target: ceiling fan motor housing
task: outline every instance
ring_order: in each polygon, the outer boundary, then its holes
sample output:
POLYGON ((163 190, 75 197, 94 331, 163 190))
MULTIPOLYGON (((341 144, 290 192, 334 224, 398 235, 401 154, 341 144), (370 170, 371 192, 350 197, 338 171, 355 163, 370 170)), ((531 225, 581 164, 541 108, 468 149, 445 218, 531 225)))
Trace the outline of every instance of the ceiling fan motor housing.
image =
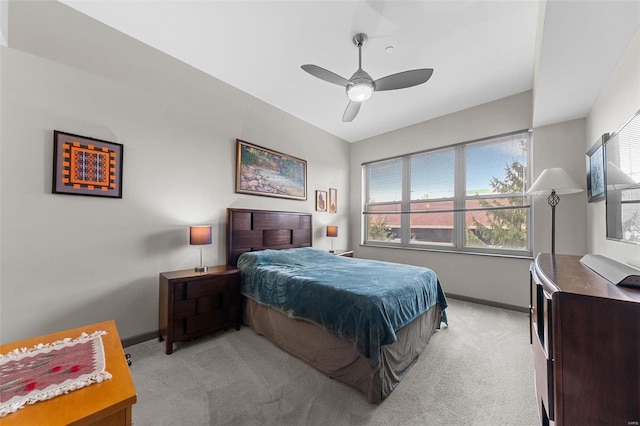
POLYGON ((357 33, 359 34, 354 35, 353 40, 352 38, 354 44, 358 47, 362 46, 363 45, 367 43, 368 37, 366 34, 362 33, 357 33))

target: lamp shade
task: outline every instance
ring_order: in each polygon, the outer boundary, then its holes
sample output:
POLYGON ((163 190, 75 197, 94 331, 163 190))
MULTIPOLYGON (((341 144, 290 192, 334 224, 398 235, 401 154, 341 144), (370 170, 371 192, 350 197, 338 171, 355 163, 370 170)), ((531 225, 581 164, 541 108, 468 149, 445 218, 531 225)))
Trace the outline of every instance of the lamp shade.
POLYGON ((190 226, 190 245, 206 245, 212 243, 212 230, 211 226, 205 225, 201 226, 190 226))
POLYGON ((606 174, 607 188, 611 190, 619 190, 632 188, 639 184, 629 176, 625 173, 613 163, 608 160, 606 174))
POLYGON ((553 190, 558 195, 582 192, 583 190, 567 172, 562 168, 547 168, 541 173, 526 193, 529 195, 540 196, 549 195, 553 190))
POLYGON ((338 237, 338 226, 327 226, 326 231, 326 236, 329 237, 338 237))

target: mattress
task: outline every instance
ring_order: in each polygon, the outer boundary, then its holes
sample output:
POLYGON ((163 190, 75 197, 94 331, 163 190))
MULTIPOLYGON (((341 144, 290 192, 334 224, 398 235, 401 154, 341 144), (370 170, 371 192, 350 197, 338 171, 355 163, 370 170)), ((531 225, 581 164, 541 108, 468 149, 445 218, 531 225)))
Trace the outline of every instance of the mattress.
POLYGON ((397 339, 395 332, 412 321, 435 304, 439 304, 443 312, 446 307, 446 299, 435 273, 429 268, 363 259, 354 259, 336 256, 314 248, 298 248, 283 250, 266 250, 245 253, 238 259, 238 267, 241 271, 241 293, 247 297, 281 312, 292 318, 305 319, 340 337, 353 342, 358 352, 371 360, 373 368, 379 361, 379 350, 382 345, 391 344, 397 339))
POLYGON ((329 375, 359 389, 370 402, 378 403, 390 394, 416 360, 442 322, 446 322, 446 298, 435 273, 427 268, 377 261, 340 257, 312 248, 283 249, 243 253, 238 260, 242 278, 241 291, 246 298, 245 322, 279 346, 329 375))

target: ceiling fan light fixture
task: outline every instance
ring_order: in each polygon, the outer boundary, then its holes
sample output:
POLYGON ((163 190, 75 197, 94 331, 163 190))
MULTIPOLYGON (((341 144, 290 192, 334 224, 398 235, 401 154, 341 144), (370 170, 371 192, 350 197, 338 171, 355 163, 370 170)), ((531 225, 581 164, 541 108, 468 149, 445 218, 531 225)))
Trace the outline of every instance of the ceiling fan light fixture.
POLYGON ((359 83, 347 87, 347 93, 350 100, 356 102, 361 102, 365 101, 370 98, 373 93, 373 86, 369 83, 359 83))
MULTIPOLYGON (((313 76, 332 84, 343 86, 350 101, 342 117, 342 122, 352 122, 357 115, 363 102, 369 99, 375 91, 385 91, 402 89, 419 85, 426 82, 432 75, 434 69, 416 69, 396 73, 374 80, 367 72, 362 69, 362 47, 366 42, 368 38, 366 34, 360 33, 353 36, 353 42, 358 49, 358 68, 351 78, 347 79, 324 68, 311 64, 301 65, 302 69, 313 76)), ((393 50, 393 46, 388 46, 386 50, 390 54, 393 50)))

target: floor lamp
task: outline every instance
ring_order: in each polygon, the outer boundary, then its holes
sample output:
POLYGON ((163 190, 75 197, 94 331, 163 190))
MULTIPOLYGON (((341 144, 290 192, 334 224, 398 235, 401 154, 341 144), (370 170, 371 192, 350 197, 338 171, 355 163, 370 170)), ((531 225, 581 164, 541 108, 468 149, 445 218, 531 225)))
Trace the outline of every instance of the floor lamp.
POLYGON ((549 168, 544 170, 538 177, 527 192, 527 195, 540 196, 547 196, 547 201, 551 207, 552 213, 551 240, 551 253, 555 255, 555 209, 560 200, 560 195, 582 192, 583 190, 563 168, 549 168))

